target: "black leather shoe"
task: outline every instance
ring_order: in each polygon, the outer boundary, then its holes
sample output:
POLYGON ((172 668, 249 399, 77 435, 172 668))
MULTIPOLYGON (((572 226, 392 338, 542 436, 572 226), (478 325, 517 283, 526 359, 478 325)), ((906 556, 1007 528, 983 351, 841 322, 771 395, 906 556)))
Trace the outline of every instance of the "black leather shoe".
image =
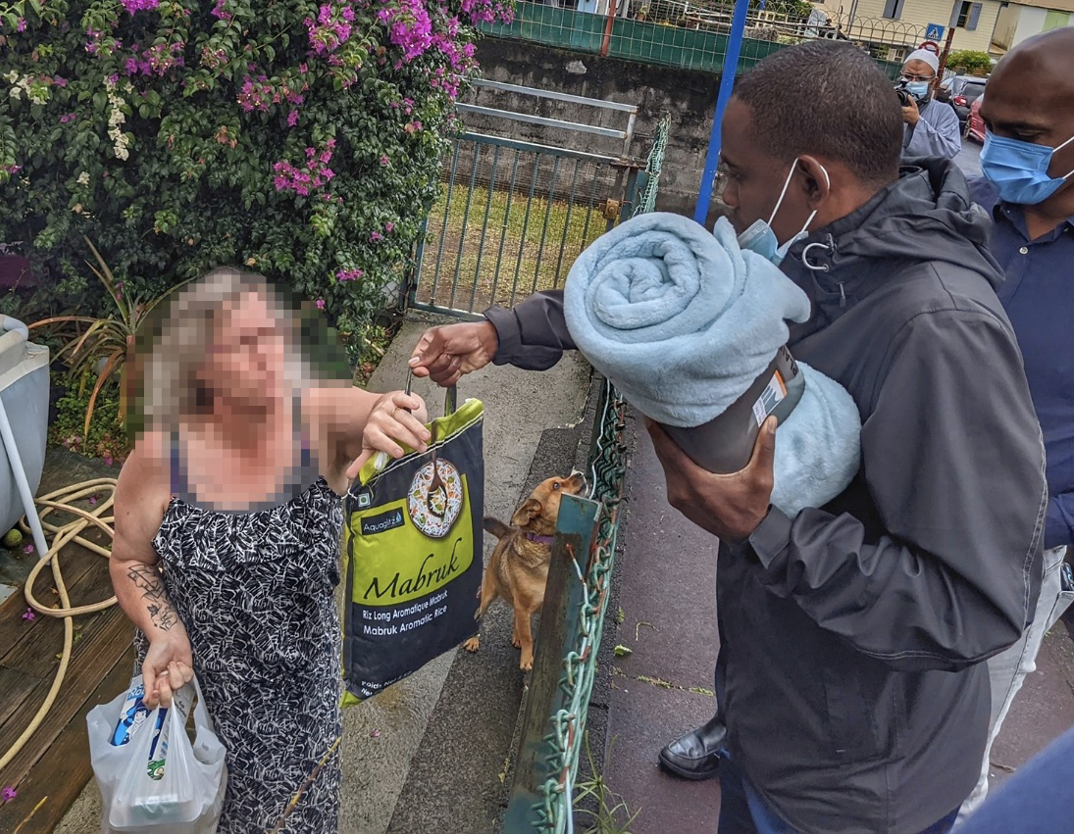
POLYGON ((718 775, 719 751, 723 745, 726 734, 726 729, 719 717, 714 717, 701 727, 686 734, 664 747, 659 754, 660 765, 670 773, 684 779, 699 781, 711 779, 718 775))

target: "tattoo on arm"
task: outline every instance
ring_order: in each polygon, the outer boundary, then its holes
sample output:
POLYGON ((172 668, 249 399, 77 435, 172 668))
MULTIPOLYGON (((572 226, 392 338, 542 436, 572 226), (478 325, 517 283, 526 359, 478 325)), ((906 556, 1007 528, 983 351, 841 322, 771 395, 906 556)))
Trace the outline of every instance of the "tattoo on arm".
POLYGON ((147 565, 138 565, 129 569, 128 577, 142 593, 142 599, 146 601, 146 609, 154 626, 164 631, 170 630, 178 621, 176 611, 168 599, 159 573, 154 567, 147 565))

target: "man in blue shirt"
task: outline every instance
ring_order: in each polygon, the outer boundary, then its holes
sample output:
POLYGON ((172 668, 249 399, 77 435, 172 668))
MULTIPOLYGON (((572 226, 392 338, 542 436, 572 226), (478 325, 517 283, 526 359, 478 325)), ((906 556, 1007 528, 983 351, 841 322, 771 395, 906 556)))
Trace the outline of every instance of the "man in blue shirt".
POLYGON ((1041 640, 1069 604, 1072 593, 1064 588, 1063 565, 1074 542, 1074 29, 1056 29, 1024 42, 1001 61, 989 81, 988 95, 980 111, 988 130, 980 161, 985 178, 971 184, 971 197, 991 213, 995 221, 989 247, 1007 276, 997 291, 1018 338, 1034 403, 1044 436, 1050 497, 1045 520, 1045 574, 1034 620, 1018 643, 988 661, 992 688, 992 728, 979 784, 962 809, 964 814, 976 808, 987 792, 990 747, 1026 674, 1033 671, 1041 640))

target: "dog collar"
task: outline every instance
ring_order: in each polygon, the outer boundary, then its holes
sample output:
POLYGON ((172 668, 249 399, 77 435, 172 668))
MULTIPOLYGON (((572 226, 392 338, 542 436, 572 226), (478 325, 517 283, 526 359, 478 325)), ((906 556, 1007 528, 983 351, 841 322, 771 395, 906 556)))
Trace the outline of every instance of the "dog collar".
POLYGON ((527 533, 526 538, 533 542, 545 545, 549 545, 553 544, 554 538, 550 536, 539 535, 531 533, 527 533))

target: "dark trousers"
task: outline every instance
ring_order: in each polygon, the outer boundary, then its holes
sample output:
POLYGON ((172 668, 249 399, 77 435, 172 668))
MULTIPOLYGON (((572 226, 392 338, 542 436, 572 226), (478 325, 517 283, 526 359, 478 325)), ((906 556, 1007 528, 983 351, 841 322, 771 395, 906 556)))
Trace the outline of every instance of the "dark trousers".
MULTIPOLYGON (((721 805, 719 819, 718 834, 799 834, 793 828, 777 816, 752 787, 728 755, 724 755, 720 761, 721 805)), ((951 831, 958 813, 958 808, 926 829, 919 834, 946 834, 951 831)))

